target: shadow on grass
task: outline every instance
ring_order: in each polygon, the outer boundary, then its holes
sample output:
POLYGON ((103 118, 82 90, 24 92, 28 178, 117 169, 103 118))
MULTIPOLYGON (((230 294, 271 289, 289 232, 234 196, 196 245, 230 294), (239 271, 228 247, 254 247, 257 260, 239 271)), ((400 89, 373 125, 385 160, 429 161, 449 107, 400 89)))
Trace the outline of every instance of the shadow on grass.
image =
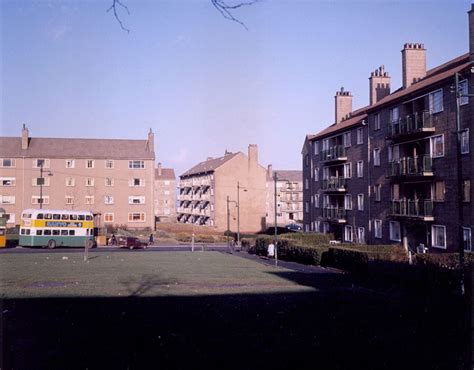
POLYGON ((138 297, 152 285, 164 283, 158 278, 144 277, 142 284, 131 284, 131 293, 136 297, 120 298, 72 298, 6 299, 2 301, 3 369, 74 369, 78 368, 125 369, 305 369, 398 369, 407 367, 421 369, 461 369, 466 356, 464 307, 462 301, 453 298, 430 301, 427 296, 416 299, 391 299, 350 288, 347 276, 339 274, 311 274, 275 271, 274 274, 303 285, 315 287, 316 291, 301 293, 249 294, 169 297, 138 297))

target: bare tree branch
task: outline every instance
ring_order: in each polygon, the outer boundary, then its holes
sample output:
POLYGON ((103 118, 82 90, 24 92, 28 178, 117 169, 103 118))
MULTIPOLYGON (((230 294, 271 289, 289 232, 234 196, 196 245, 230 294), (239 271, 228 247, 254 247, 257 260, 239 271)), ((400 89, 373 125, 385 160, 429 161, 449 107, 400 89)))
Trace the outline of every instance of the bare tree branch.
POLYGON ((131 31, 125 27, 124 26, 117 12, 117 5, 119 5, 126 10, 129 15, 130 13, 128 7, 125 5, 119 0, 111 0, 113 1, 111 6, 107 10, 108 13, 111 9, 112 11, 113 9, 114 15, 120 26, 122 30, 126 31, 128 33, 131 31))
MULTIPOLYGON (((219 11, 224 18, 230 20, 239 24, 248 30, 247 26, 243 22, 233 16, 232 11, 245 6, 249 6, 255 4, 261 0, 250 0, 242 2, 239 2, 233 5, 228 5, 222 0, 211 0, 212 5, 219 11)), ((113 11, 114 16, 121 28, 123 30, 129 33, 131 31, 125 27, 121 19, 117 10, 117 5, 125 9, 128 14, 130 14, 128 7, 119 0, 112 0, 112 4, 107 10, 107 12, 113 11)))

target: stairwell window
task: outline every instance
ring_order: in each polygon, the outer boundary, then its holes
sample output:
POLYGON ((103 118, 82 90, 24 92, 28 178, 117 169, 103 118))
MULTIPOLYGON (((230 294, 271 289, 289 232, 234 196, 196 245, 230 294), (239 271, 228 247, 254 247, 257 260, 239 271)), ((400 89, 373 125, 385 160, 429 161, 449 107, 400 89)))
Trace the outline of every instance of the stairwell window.
POLYGON ((441 89, 436 91, 429 94, 429 108, 431 113, 438 113, 443 111, 443 90, 441 89))
POLYGON ((319 168, 315 168, 314 171, 314 178, 315 182, 318 182, 319 180, 319 168))
POLYGON ((374 115, 374 131, 376 130, 380 130, 380 114, 378 113, 374 115))
POLYGON ((314 154, 316 157, 319 153, 319 141, 315 141, 313 144, 314 148, 314 154))
POLYGON ((314 197, 314 202, 315 208, 319 208, 320 202, 320 195, 318 194, 317 193, 314 197))
POLYGON ((358 209, 359 211, 363 211, 364 209, 364 194, 358 194, 358 209))
POLYGON ((373 150, 374 166, 380 166, 380 148, 376 148, 373 150))
POLYGON ((434 197, 433 200, 437 202, 444 202, 445 198, 445 182, 443 181, 436 181, 434 185, 434 189, 433 193, 434 197))
POLYGON ((363 176, 363 164, 364 164, 362 160, 361 160, 357 162, 357 176, 358 178, 362 178, 363 176))
POLYGON ((399 119, 399 107, 395 107, 390 110, 390 121, 393 123, 398 123, 399 119))
POLYGON ((464 250, 469 252, 472 250, 471 237, 471 228, 463 227, 463 242, 464 250))
POLYGON ((375 186, 374 184, 375 201, 380 202, 381 200, 381 184, 376 184, 375 186))
POLYGON ((382 220, 374 220, 374 234, 375 238, 382 238, 382 220))
POLYGON ((357 144, 363 144, 363 129, 362 127, 357 129, 357 144))
POLYGON ((344 241, 349 242, 353 242, 353 230, 352 226, 346 225, 344 229, 344 241))
POLYGON ((344 197, 344 208, 347 210, 352 210, 352 195, 350 194, 346 194, 344 197))
POLYGON ((344 147, 350 147, 351 145, 351 133, 350 131, 343 133, 343 139, 344 147))
POLYGON ((461 154, 468 154, 469 152, 469 129, 466 129, 461 132, 461 154))
POLYGON ((431 153, 433 158, 443 157, 444 155, 444 135, 439 135, 430 138, 431 149, 431 153))
POLYGON ((446 227, 442 225, 432 225, 431 229, 432 239, 432 246, 438 248, 446 249, 446 227))
POLYGON ((461 94, 460 103, 461 106, 469 103, 469 97, 467 96, 468 92, 468 85, 467 80, 463 80, 459 82, 459 90, 461 94))
POLYGON ((361 244, 365 243, 365 228, 363 227, 358 227, 357 232, 358 230, 358 234, 357 236, 358 240, 356 241, 361 244))
POLYGON ((346 178, 347 179, 352 177, 352 165, 350 161, 349 163, 345 163, 343 169, 344 178, 346 178))
POLYGON ((462 185, 463 195, 462 201, 465 202, 470 202, 470 180, 464 180, 462 185))
POLYGON ((390 240, 400 242, 401 240, 400 222, 396 221, 390 221, 389 226, 389 230, 390 240))

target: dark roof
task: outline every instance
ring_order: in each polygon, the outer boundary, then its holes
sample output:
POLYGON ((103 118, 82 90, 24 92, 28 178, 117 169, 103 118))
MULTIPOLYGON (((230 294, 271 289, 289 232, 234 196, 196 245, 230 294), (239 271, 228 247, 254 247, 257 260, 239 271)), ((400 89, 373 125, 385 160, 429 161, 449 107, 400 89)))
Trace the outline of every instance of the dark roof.
POLYGON ((0 137, 0 157, 4 157, 13 158, 17 157, 38 158, 76 158, 105 159, 155 159, 154 152, 147 150, 147 140, 95 139, 54 138, 30 138, 28 149, 24 150, 21 149, 21 138, 17 137, 0 137))
POLYGON ((162 168, 161 171, 161 176, 159 175, 158 170, 159 169, 155 169, 155 179, 158 180, 176 180, 174 169, 170 168, 162 168))
MULTIPOLYGON (((277 179, 282 181, 289 180, 287 181, 298 182, 302 182, 303 180, 303 172, 300 170, 274 170, 273 173, 277 173, 277 179)), ((273 178, 268 176, 268 171, 267 173, 267 180, 273 180, 273 178)))
POLYGON ((367 118, 367 114, 363 113, 359 113, 367 109, 367 107, 362 108, 364 109, 360 109, 354 112, 351 117, 337 124, 334 124, 328 127, 317 134, 313 136, 312 140, 323 137, 336 132, 344 130, 361 123, 363 119, 367 118), (357 113, 357 115, 353 114, 357 113))
POLYGON ((210 159, 205 161, 201 162, 187 171, 183 173, 180 177, 184 177, 189 176, 196 174, 203 173, 212 172, 223 164, 227 162, 239 154, 242 154, 239 152, 235 153, 230 153, 222 157, 210 159))

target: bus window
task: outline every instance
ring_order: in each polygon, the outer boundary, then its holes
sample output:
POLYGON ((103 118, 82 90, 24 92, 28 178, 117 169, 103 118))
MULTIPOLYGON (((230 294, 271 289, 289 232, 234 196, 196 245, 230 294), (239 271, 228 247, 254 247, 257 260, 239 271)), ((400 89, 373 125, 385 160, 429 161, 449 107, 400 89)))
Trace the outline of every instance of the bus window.
POLYGON ((26 219, 30 219, 31 218, 31 214, 25 213, 22 215, 22 218, 26 219))
POLYGON ((23 235, 25 235, 25 229, 21 229, 21 230, 20 234, 23 235))
POLYGON ((69 234, 70 236, 74 236, 75 234, 75 230, 69 230, 69 234))
POLYGON ((25 231, 26 235, 30 235, 30 229, 25 229, 25 231))
POLYGON ((53 235, 60 235, 60 231, 58 230, 53 230, 53 235))
POLYGON ((53 220, 60 220, 60 216, 62 215, 58 214, 53 214, 53 220))
POLYGON ((71 215, 70 214, 70 219, 73 220, 77 220, 77 215, 73 215, 75 214, 71 215))
POLYGON ((69 215, 68 214, 65 214, 61 215, 61 220, 69 220, 69 215))
POLYGON ((84 221, 85 220, 85 216, 83 215, 78 215, 78 220, 84 221))
POLYGON ((91 221, 92 220, 92 216, 88 215, 86 215, 86 220, 91 221))
POLYGON ((52 219, 52 214, 45 214, 44 216, 44 220, 45 219, 49 220, 52 219))
POLYGON ((68 234, 68 230, 61 230, 61 235, 63 236, 67 236, 68 234))
POLYGON ((44 235, 51 235, 51 233, 52 235, 51 230, 44 230, 44 235))
POLYGON ((43 230, 36 230, 36 235, 42 236, 41 235, 43 234, 43 230))
POLYGON ((37 216, 38 221, 39 220, 42 220, 44 217, 45 216, 41 213, 40 212, 37 216))

